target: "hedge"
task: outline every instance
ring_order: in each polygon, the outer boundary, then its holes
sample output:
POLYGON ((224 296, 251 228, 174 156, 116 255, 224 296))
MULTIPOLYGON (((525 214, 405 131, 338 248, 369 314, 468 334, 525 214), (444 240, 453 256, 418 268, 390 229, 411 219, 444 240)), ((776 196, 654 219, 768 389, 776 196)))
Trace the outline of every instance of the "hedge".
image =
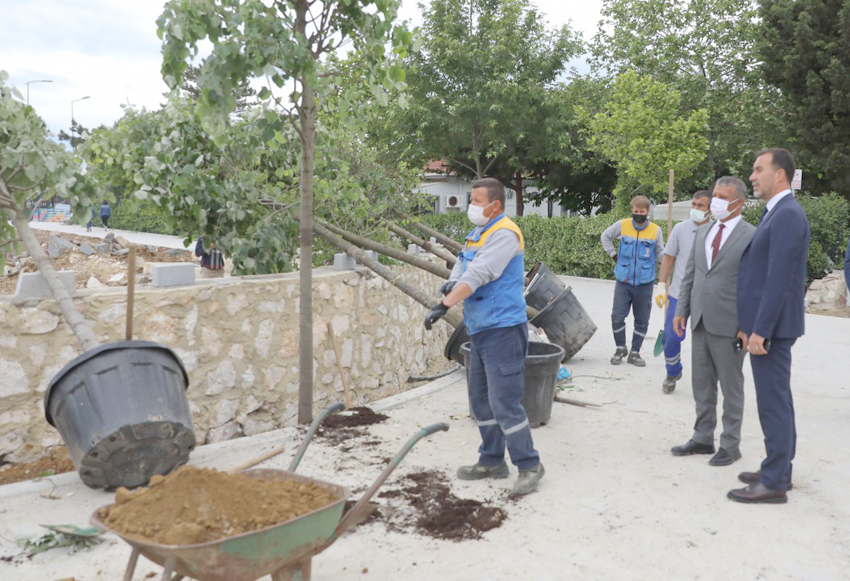
POLYGON ((113 208, 113 212, 110 221, 110 227, 116 229, 170 235, 182 235, 182 233, 175 232, 162 217, 162 211, 149 200, 140 200, 133 197, 124 200, 113 208))
MULTIPOLYGON (((613 263, 601 248, 600 236, 606 228, 625 215, 609 213, 590 217, 563 217, 545 218, 535 215, 514 218, 525 238, 527 268, 540 260, 551 270, 558 274, 606 279, 613 279, 613 263)), ((821 278, 835 269, 842 267, 844 254, 850 234, 850 205, 844 197, 836 193, 820 197, 798 196, 798 200, 806 213, 810 224, 811 236, 808 261, 809 281, 821 278)), ((462 241, 472 228, 464 213, 420 215, 421 221, 455 240, 462 241)), ((757 226, 764 205, 757 204, 744 209, 744 219, 757 226)), ((667 237, 666 220, 661 220, 659 224, 667 237)))

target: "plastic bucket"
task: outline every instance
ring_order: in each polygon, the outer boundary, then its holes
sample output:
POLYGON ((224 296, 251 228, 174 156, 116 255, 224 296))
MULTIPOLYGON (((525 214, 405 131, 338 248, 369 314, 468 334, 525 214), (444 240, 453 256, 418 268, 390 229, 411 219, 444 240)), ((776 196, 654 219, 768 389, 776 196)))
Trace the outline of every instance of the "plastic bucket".
MULTIPOLYGON (((563 354, 563 350, 560 346, 551 343, 529 342, 524 375, 524 390, 522 403, 532 429, 549 422, 554 401, 556 380, 563 354)), ((461 346, 460 351, 463 356, 468 375, 471 344, 467 342, 461 346)), ((470 404, 470 416, 475 417, 470 404)))
POLYGON ((574 295, 568 286, 557 298, 546 306, 530 323, 535 326, 543 329, 551 342, 560 345, 565 353, 563 361, 567 361, 577 353, 591 338, 597 329, 593 321, 574 295))
POLYGON ((464 358, 461 352, 461 346, 470 340, 470 337, 466 329, 465 324, 461 323, 461 325, 457 327, 448 340, 444 349, 444 356, 448 359, 465 366, 464 358))
POLYGON ((527 305, 537 310, 542 310, 554 300, 561 295, 565 288, 565 284, 541 262, 537 262, 526 277, 531 280, 526 287, 524 293, 527 305))
POLYGON ((87 352, 70 362, 52 380, 45 394, 45 414, 47 421, 59 430, 83 482, 90 487, 110 490, 122 486, 130 488, 145 485, 154 474, 166 474, 187 461, 195 441, 187 397, 188 377, 182 363, 172 350, 160 344, 144 341, 122 341, 101 346, 87 352))

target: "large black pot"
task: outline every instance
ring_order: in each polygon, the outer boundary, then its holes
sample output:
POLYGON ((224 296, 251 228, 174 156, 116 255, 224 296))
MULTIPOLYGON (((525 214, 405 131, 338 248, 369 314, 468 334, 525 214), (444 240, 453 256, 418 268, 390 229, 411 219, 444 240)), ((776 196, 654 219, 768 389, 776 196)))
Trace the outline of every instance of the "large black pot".
POLYGON ((461 346, 470 340, 470 337, 463 322, 457 327, 456 327, 446 344, 444 350, 444 356, 448 359, 456 362, 461 365, 465 365, 464 359, 461 353, 461 346))
POLYGON ((148 341, 123 341, 100 346, 74 359, 53 378, 45 394, 45 414, 47 421, 58 429, 84 483, 90 487, 110 490, 122 486, 130 488, 145 485, 154 474, 166 474, 187 461, 195 442, 187 396, 188 376, 177 355, 168 347, 148 341))
POLYGON ((537 262, 531 270, 527 273, 526 278, 530 281, 525 288, 524 295, 528 306, 538 310, 542 310, 554 300, 561 295, 565 288, 564 282, 553 273, 541 262, 537 262))
MULTIPOLYGON (((556 344, 537 342, 528 342, 528 354, 525 361, 523 404, 531 428, 535 428, 548 422, 550 418, 554 401, 557 375, 560 368, 560 362, 563 356, 563 349, 556 344)), ((468 375, 471 345, 468 341, 462 345, 460 349, 468 375)), ((470 414, 474 419, 474 415, 470 405, 470 414)))
POLYGON ((543 329, 551 342, 561 346, 565 352, 563 361, 567 361, 577 353, 591 339, 597 328, 593 321, 572 292, 571 288, 567 287, 557 298, 546 306, 530 323, 535 326, 543 329))

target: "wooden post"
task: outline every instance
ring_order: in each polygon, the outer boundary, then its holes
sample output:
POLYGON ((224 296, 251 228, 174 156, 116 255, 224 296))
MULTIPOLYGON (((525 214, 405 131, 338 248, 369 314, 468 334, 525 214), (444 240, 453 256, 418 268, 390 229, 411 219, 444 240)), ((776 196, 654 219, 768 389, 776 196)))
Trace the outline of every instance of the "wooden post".
POLYGON ((334 330, 331 322, 327 322, 327 329, 332 345, 334 351, 339 372, 340 372, 347 408, 352 408, 352 403, 350 393, 339 350, 335 337, 334 330))
POLYGON ((135 286, 136 254, 136 245, 132 244, 129 249, 128 262, 128 278, 127 301, 126 326, 125 333, 125 339, 128 341, 132 340, 133 334, 134 294, 135 286))
POLYGON ((674 171, 672 168, 669 173, 668 201, 668 223, 667 236, 669 237, 672 229, 673 213, 674 187, 674 171))

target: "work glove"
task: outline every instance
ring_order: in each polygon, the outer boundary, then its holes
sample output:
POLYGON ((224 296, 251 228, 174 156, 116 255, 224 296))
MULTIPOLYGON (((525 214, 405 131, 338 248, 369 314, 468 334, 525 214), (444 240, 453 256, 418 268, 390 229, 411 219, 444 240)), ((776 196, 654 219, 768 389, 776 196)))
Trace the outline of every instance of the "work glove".
POLYGON ((433 323, 441 318, 447 314, 449 307, 445 306, 442 301, 430 309, 425 319, 424 324, 425 328, 430 331, 433 323))
POLYGON ((613 261, 616 263, 618 260, 618 255, 616 252, 612 257, 613 261))
POLYGON ((655 288, 654 297, 655 302, 659 308, 663 308, 664 306, 668 304, 668 293, 667 284, 664 282, 658 282, 655 288))
POLYGON ((443 296, 448 295, 452 290, 456 284, 457 281, 448 281, 442 285, 439 290, 439 294, 443 296))

